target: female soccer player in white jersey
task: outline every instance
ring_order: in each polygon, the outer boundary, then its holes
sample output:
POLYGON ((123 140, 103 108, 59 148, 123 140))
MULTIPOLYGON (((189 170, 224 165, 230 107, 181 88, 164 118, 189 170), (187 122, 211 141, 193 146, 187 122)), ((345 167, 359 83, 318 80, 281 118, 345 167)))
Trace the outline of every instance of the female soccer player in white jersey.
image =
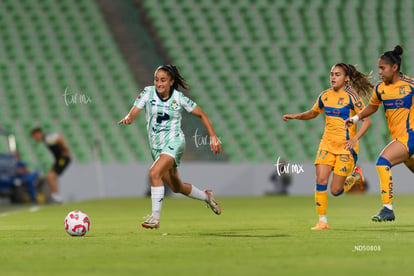
POLYGON ((185 138, 181 126, 181 113, 184 109, 201 119, 201 121, 206 128, 210 136, 210 143, 211 151, 215 154, 221 152, 221 145, 216 135, 209 118, 197 104, 177 90, 179 86, 187 90, 188 86, 185 80, 174 65, 164 65, 156 68, 154 79, 154 86, 147 86, 138 96, 134 105, 130 111, 118 124, 127 125, 131 124, 144 107, 146 114, 148 136, 151 149, 152 157, 154 161, 149 171, 151 183, 152 215, 146 217, 142 225, 144 228, 160 228, 160 215, 164 194, 163 180, 168 184, 175 193, 180 193, 192 198, 205 201, 210 208, 219 216, 221 213, 221 207, 214 199, 213 194, 211 190, 201 190, 193 185, 182 181, 179 176, 177 168, 179 167, 180 161, 185 149, 185 138))

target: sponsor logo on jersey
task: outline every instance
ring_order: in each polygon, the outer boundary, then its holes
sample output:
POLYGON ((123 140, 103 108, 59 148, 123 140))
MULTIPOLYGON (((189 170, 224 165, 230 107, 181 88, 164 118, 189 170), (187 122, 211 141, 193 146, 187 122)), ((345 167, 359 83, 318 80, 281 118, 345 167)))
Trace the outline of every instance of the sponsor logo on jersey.
POLYGON ((399 108, 404 106, 404 101, 399 99, 400 100, 396 100, 395 102, 395 106, 398 108, 399 108))
POLYGON ((166 121, 170 119, 170 117, 167 113, 163 112, 165 113, 158 113, 158 115, 156 119, 156 121, 159 125, 160 124, 164 121, 166 121))

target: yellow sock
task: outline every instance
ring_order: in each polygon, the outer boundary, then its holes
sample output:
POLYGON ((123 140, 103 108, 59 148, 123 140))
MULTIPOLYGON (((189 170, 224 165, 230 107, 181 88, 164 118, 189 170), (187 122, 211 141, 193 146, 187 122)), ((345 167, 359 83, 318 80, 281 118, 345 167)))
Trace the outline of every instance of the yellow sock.
POLYGON ((391 170, 389 166, 382 166, 377 165, 376 167, 380 181, 381 196, 382 198, 383 204, 392 204, 393 198, 393 185, 392 174, 391 170))
POLYGON ((327 189, 327 185, 324 185, 316 184, 315 195, 315 200, 317 212, 320 217, 322 216, 326 216, 327 205, 328 203, 327 189))
POLYGON ((358 179, 357 178, 356 176, 352 175, 351 175, 347 177, 344 184, 344 193, 348 192, 354 185, 358 179))

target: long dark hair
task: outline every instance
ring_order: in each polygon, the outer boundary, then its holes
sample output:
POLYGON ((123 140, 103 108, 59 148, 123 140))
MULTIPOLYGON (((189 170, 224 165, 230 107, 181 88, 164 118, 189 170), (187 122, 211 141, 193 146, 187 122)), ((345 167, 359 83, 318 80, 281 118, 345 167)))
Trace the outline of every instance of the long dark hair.
POLYGON ((349 85, 354 89, 355 89, 359 96, 364 98, 368 100, 372 92, 372 90, 374 86, 369 80, 371 77, 370 73, 367 75, 357 70, 357 69, 354 65, 350 64, 342 63, 338 63, 334 66, 340 67, 345 71, 345 75, 350 77, 349 85))
POLYGON ((392 65, 397 64, 398 66, 398 71, 400 70, 401 64, 401 60, 402 62, 401 56, 403 53, 403 48, 399 45, 398 45, 394 47, 394 50, 384 52, 380 57, 380 59, 384 60, 386 63, 392 65))
POLYGON ((163 70, 167 72, 167 73, 171 78, 174 82, 172 86, 173 88, 177 90, 179 88, 177 87, 182 87, 184 89, 189 89, 189 86, 186 81, 181 75, 179 72, 177 67, 176 66, 171 64, 166 64, 168 65, 162 65, 157 68, 156 71, 161 70, 163 70))

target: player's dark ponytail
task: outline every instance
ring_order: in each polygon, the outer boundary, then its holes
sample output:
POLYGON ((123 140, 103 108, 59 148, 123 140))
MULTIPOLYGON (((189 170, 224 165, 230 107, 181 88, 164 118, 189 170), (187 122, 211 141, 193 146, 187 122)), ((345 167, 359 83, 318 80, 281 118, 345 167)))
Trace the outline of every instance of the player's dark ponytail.
POLYGON ((398 70, 400 70, 401 62, 402 61, 401 56, 403 53, 403 48, 399 45, 398 45, 394 47, 394 50, 384 52, 380 57, 380 59, 384 60, 387 63, 391 65, 397 64, 398 66, 398 70))
POLYGON ((169 65, 163 65, 158 67, 156 71, 161 70, 162 70, 166 71, 171 78, 172 79, 174 80, 172 87, 177 90, 179 86, 185 89, 189 89, 189 86, 186 81, 181 75, 179 72, 177 67, 171 64, 167 64, 169 65))
POLYGON ((335 66, 341 67, 345 72, 345 76, 349 76, 349 84, 358 94, 360 96, 368 100, 371 94, 372 90, 374 86, 369 80, 371 78, 371 74, 367 75, 357 70, 357 69, 354 65, 350 64, 341 63, 337 63, 335 66))

